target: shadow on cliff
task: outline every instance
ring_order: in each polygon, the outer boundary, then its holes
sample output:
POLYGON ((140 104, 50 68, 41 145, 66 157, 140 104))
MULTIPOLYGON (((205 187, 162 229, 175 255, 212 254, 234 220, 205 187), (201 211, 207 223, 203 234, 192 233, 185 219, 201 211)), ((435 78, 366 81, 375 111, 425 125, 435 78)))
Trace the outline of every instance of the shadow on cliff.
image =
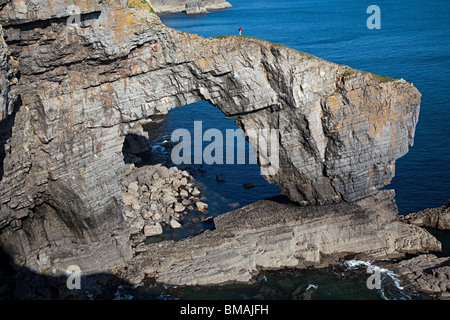
POLYGON ((40 274, 22 266, 15 265, 12 261, 11 257, 0 248, 0 300, 103 300, 126 299, 125 293, 121 292, 121 288, 134 288, 124 280, 111 274, 105 273, 81 276, 80 281, 80 289, 69 289, 67 285, 68 276, 63 275, 57 276, 40 274))
MULTIPOLYGON (((4 118, 0 123, 0 181, 2 180, 4 172, 4 168, 3 164, 6 157, 7 151, 6 145, 9 140, 12 136, 12 133, 15 121, 15 117, 17 112, 22 104, 20 96, 13 105, 13 109, 11 113, 4 118)), ((8 114, 8 109, 6 109, 5 113, 8 114)))
POLYGON ((131 133, 126 135, 124 141, 122 151, 123 156, 125 164, 133 163, 138 166, 150 163, 152 162, 151 155, 151 150, 152 148, 148 138, 137 134, 131 133))

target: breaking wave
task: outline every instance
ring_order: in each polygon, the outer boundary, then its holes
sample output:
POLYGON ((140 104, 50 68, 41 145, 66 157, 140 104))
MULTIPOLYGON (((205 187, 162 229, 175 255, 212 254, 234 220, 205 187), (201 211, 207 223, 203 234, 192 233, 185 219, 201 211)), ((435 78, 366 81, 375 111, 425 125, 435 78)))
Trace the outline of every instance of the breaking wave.
POLYGON ((404 300, 409 300, 413 298, 409 294, 405 292, 405 288, 401 284, 401 282, 397 274, 388 269, 374 265, 374 261, 348 260, 343 263, 348 268, 346 269, 350 271, 361 268, 366 268, 366 272, 369 274, 374 274, 378 273, 380 276, 380 284, 379 293, 381 297, 385 300, 397 299, 404 300))

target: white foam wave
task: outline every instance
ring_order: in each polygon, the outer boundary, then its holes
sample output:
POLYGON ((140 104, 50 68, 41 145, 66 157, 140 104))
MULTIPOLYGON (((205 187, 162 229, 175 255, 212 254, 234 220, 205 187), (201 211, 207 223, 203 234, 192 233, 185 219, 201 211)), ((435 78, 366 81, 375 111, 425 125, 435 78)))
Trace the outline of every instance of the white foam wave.
POLYGON ((161 151, 164 151, 165 149, 166 148, 158 144, 156 145, 154 145, 150 148, 152 148, 152 151, 159 151, 157 150, 161 151))
MULTIPOLYGON (((405 288, 401 284, 397 274, 392 271, 388 269, 377 266, 373 264, 373 261, 349 260, 344 263, 350 270, 359 268, 366 267, 366 271, 371 274, 377 272, 381 275, 385 275, 387 277, 391 279, 397 289, 401 292, 405 288)), ((383 283, 383 277, 381 277, 381 286, 380 293, 383 299, 390 300, 386 297, 383 283)), ((410 298, 406 294, 402 294, 406 298, 410 298)))
POLYGON ((318 287, 318 285, 310 284, 309 284, 305 291, 305 292, 312 288, 313 289, 317 289, 318 287))

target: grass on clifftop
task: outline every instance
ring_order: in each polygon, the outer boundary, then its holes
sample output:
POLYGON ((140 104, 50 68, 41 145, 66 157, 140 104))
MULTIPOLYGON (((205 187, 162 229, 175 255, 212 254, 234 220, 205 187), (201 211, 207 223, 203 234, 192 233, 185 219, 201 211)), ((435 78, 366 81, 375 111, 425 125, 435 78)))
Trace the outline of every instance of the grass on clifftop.
POLYGON ((140 9, 149 11, 151 13, 156 14, 156 12, 154 8, 152 6, 150 1, 142 0, 128 0, 129 7, 132 8, 140 9))
POLYGON ((342 75, 344 79, 349 77, 357 73, 357 72, 361 72, 370 75, 371 78, 379 83, 384 83, 394 81, 398 79, 391 78, 387 76, 379 75, 372 73, 364 71, 353 69, 347 66, 345 66, 347 69, 342 75))
POLYGON ((386 82, 395 81, 396 79, 388 77, 388 76, 379 75, 371 73, 372 78, 379 81, 380 82, 386 82))
POLYGON ((222 35, 220 36, 211 37, 211 38, 218 39, 226 39, 231 38, 242 39, 242 38, 255 41, 264 43, 269 44, 274 47, 280 47, 288 49, 296 52, 299 53, 308 59, 314 59, 312 58, 321 59, 311 54, 294 49, 282 44, 277 43, 249 36, 241 35, 222 35))
MULTIPOLYGON (((311 54, 294 49, 282 44, 272 42, 249 36, 241 35, 222 35, 220 36, 211 37, 211 38, 218 39, 228 39, 232 38, 236 39, 251 40, 267 44, 269 44, 273 47, 280 47, 285 48, 289 50, 292 50, 300 54, 309 60, 310 59, 314 59, 323 60, 311 54)), ((384 83, 398 80, 387 76, 379 75, 364 71, 357 70, 346 66, 347 70, 343 74, 344 79, 353 75, 357 72, 361 72, 370 75, 373 80, 379 83, 384 83)))

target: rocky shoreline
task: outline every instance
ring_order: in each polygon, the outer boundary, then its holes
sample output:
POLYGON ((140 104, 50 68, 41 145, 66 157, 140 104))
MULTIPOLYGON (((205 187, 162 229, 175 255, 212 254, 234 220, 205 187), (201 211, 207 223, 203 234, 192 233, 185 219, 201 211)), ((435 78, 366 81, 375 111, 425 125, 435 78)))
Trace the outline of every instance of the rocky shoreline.
MULTIPOLYGON (((450 256, 438 256, 434 254, 426 254, 402 261, 393 267, 393 271, 399 275, 403 282, 415 290, 432 296, 438 299, 450 300, 450 256)), ((398 217, 402 222, 416 226, 430 228, 438 230, 450 231, 450 199, 449 203, 437 208, 428 208, 418 212, 398 217)))
POLYGON ((130 262, 125 270, 116 270, 116 275, 132 283, 140 283, 144 278, 153 277, 158 281, 171 285, 207 285, 234 282, 247 282, 261 269, 274 269, 286 267, 300 268, 323 267, 335 263, 344 258, 361 259, 399 258, 409 254, 435 252, 441 250, 441 244, 424 229, 401 222, 396 215, 396 208, 392 192, 384 191, 354 203, 345 203, 317 206, 302 207, 291 203, 282 197, 263 200, 214 218, 215 229, 177 242, 167 241, 146 245, 140 251, 130 262))
MULTIPOLYGON (((51 269, 77 265, 88 275, 114 270, 120 278, 138 284, 147 276, 169 284, 217 284, 229 281, 247 281, 261 269, 321 267, 350 256, 362 259, 376 259, 439 251, 440 243, 424 229, 399 221, 393 191, 377 191, 394 178, 396 160, 406 154, 413 143, 419 112, 421 94, 412 84, 349 68, 268 41, 236 36, 206 38, 168 28, 150 11, 129 8, 127 1, 55 1, 36 3, 11 0, 0 4, 0 160, 0 245, 14 267, 35 276, 51 269), (272 199, 264 200, 214 218, 215 229, 184 240, 144 244, 144 236, 159 234, 164 224, 176 229, 189 206, 206 211, 191 176, 180 170, 158 166, 135 168, 125 165, 127 137, 140 135, 138 123, 199 100, 207 100, 245 131, 271 128, 280 131, 280 171, 265 179, 277 184, 284 195, 295 203, 272 199), (80 5, 80 23, 68 26, 73 14, 66 9, 70 5, 80 5)), ((213 0, 191 6, 193 13, 201 11, 213 0)), ((186 2, 179 2, 181 10, 186 10, 186 2)), ((151 2, 158 9, 158 1, 151 2)))
POLYGON ((406 223, 412 224, 417 226, 435 228, 439 230, 450 230, 450 199, 447 205, 436 208, 428 208, 419 212, 409 214, 400 218, 406 223))
MULTIPOLYGON (((214 218, 215 229, 194 237, 178 241, 165 241, 148 245, 141 244, 135 256, 126 269, 112 269, 114 276, 135 284, 151 278, 155 281, 168 285, 177 286, 216 285, 251 281, 262 270, 274 270, 287 268, 302 269, 318 269, 338 264, 346 260, 371 260, 374 267, 378 265, 393 271, 399 278, 401 285, 432 299, 450 300, 450 257, 439 257, 435 254, 442 250, 441 243, 424 228, 410 223, 406 217, 395 215, 396 208, 392 192, 385 191, 352 204, 338 204, 319 206, 299 207, 283 197, 279 197, 263 200, 214 218)), ((447 205, 439 208, 424 211, 446 213, 447 205)), ((420 213, 413 213, 410 217, 417 217, 420 213)))
MULTIPOLYGON (((268 267, 257 266, 240 269, 245 256, 254 254, 250 252, 240 253, 237 244, 233 244, 234 252, 223 251, 222 231, 226 231, 226 242, 236 236, 236 225, 239 225, 239 232, 248 236, 247 245, 252 242, 253 233, 258 229, 264 230, 268 235, 273 234, 277 246, 281 251, 285 250, 279 241, 284 231, 278 232, 280 226, 274 221, 266 224, 261 222, 269 217, 259 213, 271 208, 270 212, 286 214, 287 210, 299 211, 287 199, 283 199, 275 208, 272 203, 281 200, 264 200, 212 219, 222 236, 208 234, 192 239, 184 240, 180 243, 172 241, 164 241, 149 245, 145 244, 145 238, 163 234, 162 224, 175 228, 183 228, 179 222, 190 210, 206 214, 208 205, 201 201, 202 197, 193 177, 187 170, 181 170, 175 167, 168 168, 161 164, 138 167, 127 163, 125 177, 121 182, 121 188, 124 201, 124 217, 130 228, 134 256, 125 273, 122 269, 115 269, 111 272, 119 278, 138 284, 150 276, 168 285, 207 285, 233 282, 248 281, 257 274, 258 270, 283 268, 287 266, 295 268, 320 268, 339 263, 343 259, 358 257, 362 259, 385 258, 401 258, 399 263, 389 263, 384 266, 398 275, 402 285, 427 296, 446 300, 450 299, 450 257, 439 257, 428 252, 440 252, 441 244, 422 227, 450 230, 448 222, 450 203, 439 208, 431 208, 387 221, 384 226, 397 232, 403 228, 406 235, 383 239, 387 242, 397 241, 397 247, 386 248, 375 254, 371 251, 374 247, 373 241, 370 249, 364 255, 362 250, 357 250, 357 254, 351 252, 351 246, 347 246, 341 253, 336 248, 325 254, 316 240, 307 240, 308 246, 293 255, 297 257, 303 255, 304 259, 299 264, 283 261, 282 255, 274 254, 272 259, 280 261, 268 267), (214 275, 214 266, 210 264, 203 272, 210 274, 201 280, 181 271, 178 279, 177 272, 190 266, 203 270, 202 261, 191 264, 189 257, 195 256, 198 249, 198 240, 202 243, 202 255, 209 250, 219 252, 218 256, 234 256, 233 263, 227 267, 234 271, 229 275, 225 270, 216 270, 219 275, 214 275), (169 260, 168 271, 160 270, 169 260), (247 216, 245 220, 238 219, 242 212, 247 216), (152 270, 150 265, 157 263, 158 267, 152 270), (173 273, 173 264, 178 265, 173 273), (412 253, 413 258, 404 257, 412 253), (234 220, 229 220, 232 214, 234 220)), ((384 210, 394 212, 395 204, 388 192, 378 196, 375 202, 377 209, 381 209, 380 202, 385 203, 384 210)), ((341 224, 334 219, 326 222, 331 234, 333 228, 342 229, 341 224)), ((308 214, 298 213, 299 221, 311 228, 308 214)), ((324 209, 319 207, 303 208, 314 216, 324 209)), ((366 205, 356 204, 358 214, 367 214, 368 210, 366 205)), ((271 247, 266 243, 259 248, 254 246, 255 253, 261 250, 266 251, 271 247)), ((285 218, 282 225, 298 232, 285 218)), ((227 265, 227 258, 218 260, 222 267, 227 265)), ((215 178, 219 181, 225 180, 221 175, 215 178)), ((368 229, 382 227, 372 225, 368 229)), ((381 231, 371 230, 372 234, 381 231)), ((207 260, 212 258, 206 253, 207 260)))
MULTIPOLYGON (((209 101, 246 132, 270 128, 280 131, 279 172, 265 178, 279 187, 282 194, 303 206, 357 201, 374 194, 394 177, 395 160, 405 155, 413 142, 420 104, 420 93, 413 85, 401 79, 395 80, 356 70, 266 41, 236 36, 206 38, 165 27, 157 15, 147 11, 128 8, 128 3, 112 4, 102 1, 83 2, 79 26, 72 28, 65 24, 70 16, 66 9, 68 3, 58 0, 58 4, 39 11, 29 3, 23 8, 13 0, 0 7, 1 36, 0 49, 4 69, 0 69, 0 78, 5 80, 1 89, 5 99, 0 106, 2 177, 0 184, 0 241, 5 251, 13 257, 15 263, 38 272, 53 265, 60 266, 75 264, 86 272, 103 272, 115 266, 124 266, 133 255, 129 223, 125 223, 123 191, 121 184, 126 171, 124 151, 128 138, 139 136, 138 125, 172 109, 203 100, 209 101)), ((147 219, 155 224, 146 229, 149 233, 158 231, 157 220, 147 219)))
POLYGON ((416 291, 442 300, 450 300, 450 257, 438 257, 433 254, 424 254, 400 262, 391 267, 394 272, 398 275, 404 284, 416 291))

